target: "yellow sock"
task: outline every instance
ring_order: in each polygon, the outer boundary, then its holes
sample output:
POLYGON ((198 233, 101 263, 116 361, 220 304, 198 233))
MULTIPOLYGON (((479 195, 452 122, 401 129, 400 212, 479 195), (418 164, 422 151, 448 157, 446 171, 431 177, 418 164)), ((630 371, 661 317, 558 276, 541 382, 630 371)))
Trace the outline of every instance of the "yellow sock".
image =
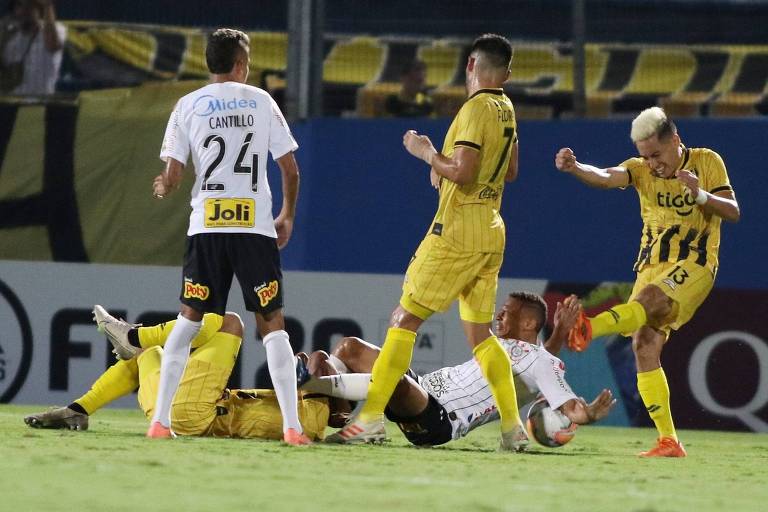
POLYGON ((92 414, 97 410, 110 402, 130 393, 134 391, 139 385, 138 368, 134 358, 128 361, 119 361, 104 372, 93 384, 90 390, 81 397, 75 400, 88 414, 92 414))
POLYGON ((368 397, 359 415, 360 419, 365 422, 369 422, 377 420, 383 416, 384 410, 397 384, 409 367, 417 333, 409 330, 397 328, 389 328, 381 351, 374 364, 368 392, 368 397))
POLYGON ((646 324, 647 320, 645 309, 639 302, 631 301, 629 303, 618 305, 590 319, 592 330, 592 337, 595 338, 608 334, 630 334, 646 324))
POLYGON ((637 373, 637 381, 638 389, 648 412, 651 418, 654 422, 659 433, 660 437, 671 437, 677 440, 677 437, 672 418, 670 408, 670 394, 668 385, 665 374, 662 367, 652 371, 637 373))
POLYGON ((501 432, 507 432, 513 429, 520 421, 519 411, 518 411, 516 394, 511 367, 511 362, 508 355, 495 336, 491 336, 475 347, 473 353, 490 388, 501 417, 501 432))
MULTIPOLYGON (((143 327, 138 328, 138 336, 141 347, 145 349, 154 346, 164 346, 166 340, 177 320, 170 321, 161 323, 155 326, 143 327)), ((197 348, 205 344, 221 327, 224 318, 219 314, 204 314, 203 323, 199 332, 195 338, 193 338, 191 348, 197 348)))

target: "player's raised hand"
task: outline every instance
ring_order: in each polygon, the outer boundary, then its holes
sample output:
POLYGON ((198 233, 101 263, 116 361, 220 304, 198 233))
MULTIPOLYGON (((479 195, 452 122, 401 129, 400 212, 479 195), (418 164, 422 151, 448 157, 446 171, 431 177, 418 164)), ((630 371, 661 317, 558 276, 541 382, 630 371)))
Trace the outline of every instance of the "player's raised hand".
POLYGON ((699 180, 697 176, 689 170, 682 169, 675 172, 676 178, 689 190, 691 195, 695 198, 698 194, 699 190, 699 180))
POLYGON ((578 163, 575 156, 574 151, 570 148, 561 148, 556 155, 555 160, 555 165, 558 170, 565 172, 571 172, 575 170, 578 163))
POLYGON ((565 332, 569 332, 576 322, 582 310, 582 305, 576 296, 572 294, 565 298, 562 303, 558 301, 553 319, 553 327, 565 332))
POLYGON ((278 249, 284 248, 287 244, 292 234, 293 226, 294 222, 293 219, 279 214, 274 223, 277 234, 277 241, 278 249))
POLYGON ((408 130, 403 137, 403 144, 406 150, 412 155, 422 160, 431 165, 432 158, 437 152, 428 136, 420 135, 415 130, 408 130))
POLYGON ((153 197, 160 199, 163 199, 170 192, 170 188, 166 184, 162 173, 154 178, 153 183, 153 197))

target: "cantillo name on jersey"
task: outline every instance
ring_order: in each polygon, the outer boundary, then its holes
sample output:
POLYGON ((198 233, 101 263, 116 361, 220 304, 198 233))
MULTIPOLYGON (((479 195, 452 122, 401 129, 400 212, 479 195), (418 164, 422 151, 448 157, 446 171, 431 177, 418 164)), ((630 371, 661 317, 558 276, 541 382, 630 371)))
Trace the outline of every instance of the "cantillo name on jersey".
MULTIPOLYGON (((453 428, 452 439, 458 439, 479 426, 499 418, 499 414, 490 390, 476 361, 472 359, 458 366, 444 368, 420 377, 420 384, 447 412, 453 428)), ((555 409, 575 396, 564 379, 565 370, 562 361, 549 353, 542 347, 518 340, 500 340, 511 359, 519 406, 531 402, 540 392, 555 409)))
POLYGON ((191 152, 196 178, 190 201, 192 209, 188 234, 227 232, 256 233, 275 238, 271 192, 266 174, 266 157, 269 152, 275 160, 298 147, 278 107, 269 94, 258 88, 234 82, 209 84, 181 98, 178 102, 169 120, 160 156, 165 162, 169 157, 185 164, 191 152))

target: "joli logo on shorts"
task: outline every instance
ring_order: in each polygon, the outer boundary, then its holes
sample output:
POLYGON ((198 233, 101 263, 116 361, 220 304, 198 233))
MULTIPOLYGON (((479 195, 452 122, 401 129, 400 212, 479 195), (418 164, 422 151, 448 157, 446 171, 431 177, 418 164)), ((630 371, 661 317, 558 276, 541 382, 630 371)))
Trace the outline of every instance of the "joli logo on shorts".
POLYGON ((207 199, 205 202, 205 227, 213 228, 224 227, 253 227, 254 221, 253 215, 255 202, 253 199, 223 198, 217 199, 207 199))
POLYGON ((206 300, 209 296, 209 287, 200 284, 194 283, 189 280, 185 280, 184 287, 184 292, 183 296, 186 298, 193 299, 206 300))
POLYGON ((267 284, 265 283, 259 286, 254 288, 254 290, 259 299, 261 307, 264 307, 272 300, 277 296, 279 288, 279 283, 275 280, 267 284))

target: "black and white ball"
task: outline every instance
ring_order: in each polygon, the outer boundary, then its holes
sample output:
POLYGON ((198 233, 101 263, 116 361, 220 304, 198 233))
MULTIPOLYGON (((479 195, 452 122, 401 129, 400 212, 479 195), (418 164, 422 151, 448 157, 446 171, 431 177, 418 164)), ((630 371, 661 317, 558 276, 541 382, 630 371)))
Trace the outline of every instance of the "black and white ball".
POLYGON ((559 447, 571 441, 579 424, 574 423, 566 416, 558 410, 553 410, 544 398, 539 398, 531 407, 528 412, 527 423, 527 429, 530 434, 539 444, 549 447, 559 447))

